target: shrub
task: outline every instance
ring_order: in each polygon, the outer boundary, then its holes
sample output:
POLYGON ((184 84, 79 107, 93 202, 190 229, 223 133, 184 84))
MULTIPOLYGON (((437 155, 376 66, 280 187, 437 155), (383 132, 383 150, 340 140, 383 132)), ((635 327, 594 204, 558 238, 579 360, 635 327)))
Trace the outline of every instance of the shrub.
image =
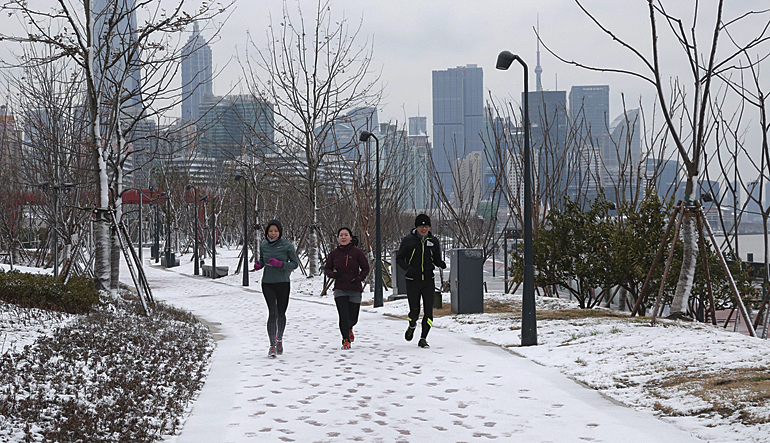
POLYGON ((19 306, 59 311, 76 314, 88 312, 96 305, 100 303, 99 293, 95 288, 92 280, 84 277, 71 277, 65 285, 62 280, 49 275, 32 274, 24 273, 15 270, 7 272, 0 271, 0 300, 15 304, 19 306))

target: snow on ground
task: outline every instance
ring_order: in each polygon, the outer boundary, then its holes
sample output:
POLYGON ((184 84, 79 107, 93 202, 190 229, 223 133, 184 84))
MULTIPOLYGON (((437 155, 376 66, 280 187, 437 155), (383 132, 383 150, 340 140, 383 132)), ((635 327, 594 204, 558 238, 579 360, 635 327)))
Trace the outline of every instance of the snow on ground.
MULTIPOLYGON (((435 319, 433 326, 501 346, 540 365, 555 368, 568 377, 600 392, 608 397, 638 410, 650 412, 706 441, 737 441, 770 442, 770 342, 703 324, 661 320, 657 327, 652 327, 648 318, 592 317, 571 316, 563 319, 542 315, 547 311, 577 309, 577 303, 562 299, 538 298, 538 346, 520 347, 520 294, 487 293, 484 300, 513 305, 513 312, 440 316, 435 319)), ((321 278, 308 279, 295 270, 292 286, 292 297, 333 305, 332 296, 320 297, 323 282, 321 278)), ((364 306, 365 311, 404 318, 408 309, 406 300, 396 300, 380 308, 364 306)), ((237 251, 220 251, 229 258, 218 258, 218 264, 230 264, 231 273, 237 265, 237 251)), ((242 285, 242 274, 228 276, 217 281, 237 286, 242 285)), ((259 292, 259 273, 251 272, 250 277, 251 288, 259 292)), ((192 274, 192 264, 184 263, 173 271, 192 274)), ((373 301, 373 292, 364 292, 364 303, 373 301)), ((450 293, 442 295, 445 308, 450 304, 450 293)))
MULTIPOLYGON (((50 334, 51 330, 77 317, 69 314, 36 309, 20 308, 14 305, 0 301, 0 355, 10 351, 19 350, 33 343, 39 335, 50 334)), ((51 273, 37 268, 33 268, 14 266, 14 270, 29 273, 51 273)), ((10 266, 6 264, 0 264, 0 271, 10 272, 10 266)))
MULTIPOLYGON (((520 347, 520 294, 487 293, 484 300, 500 308, 495 313, 456 315, 443 311, 435 320, 431 354, 470 372, 463 380, 488 370, 459 364, 453 345, 497 368, 506 357, 513 367, 518 355, 540 365, 516 370, 537 372, 539 367, 550 368, 636 410, 651 415, 707 442, 770 442, 770 343, 707 325, 662 320, 657 327, 650 327, 649 319, 559 314, 578 307, 571 301, 547 298, 538 298, 538 346, 520 347), (488 354, 484 346, 469 347, 451 337, 468 337, 501 346, 509 357, 488 354)), ((267 402, 297 420, 299 428, 308 422, 345 424, 344 420, 316 410, 318 417, 288 412, 285 408, 305 410, 291 390, 305 388, 304 384, 328 383, 328 376, 348 374, 363 385, 348 388, 368 393, 368 398, 389 387, 367 385, 368 374, 357 372, 368 363, 364 350, 380 352, 369 356, 391 371, 412 371, 419 381, 421 371, 440 371, 444 368, 413 360, 421 350, 403 341, 403 325, 391 319, 386 343, 373 342, 365 336, 356 343, 347 363, 340 359, 335 330, 332 296, 321 297, 323 278, 306 278, 298 271, 293 272, 292 297, 298 301, 290 304, 288 330, 304 340, 302 347, 318 345, 318 362, 301 361, 289 352, 276 362, 265 359, 264 305, 259 284, 261 273, 250 272, 250 288, 242 288, 242 274, 235 274, 239 250, 220 249, 217 264, 230 266, 230 275, 212 282, 192 277, 169 279, 174 272, 192 276, 193 268, 189 254, 180 257, 181 266, 167 270, 151 265, 148 269, 151 279, 159 281, 156 295, 171 303, 190 310, 209 322, 220 337, 238 337, 238 328, 249 332, 237 341, 220 340, 211 370, 212 378, 194 405, 188 426, 194 426, 197 411, 209 411, 210 420, 223 419, 227 430, 234 415, 212 389, 230 390, 232 377, 259 377, 244 386, 255 391, 268 389, 267 394, 241 401, 231 409, 252 408, 267 402), (291 384, 271 392, 261 379, 271 377, 291 384), (317 330, 302 331, 304 321, 295 315, 305 315, 317 330), (237 315, 244 315, 232 325, 217 321, 237 315)), ((9 327, 0 310, 0 343, 5 338, 4 350, 27 343, 63 319, 39 320, 9 327)), ((368 323, 406 315, 407 300, 396 300, 376 309, 370 305, 362 307, 368 323)), ((276 425, 252 436, 281 435, 293 422, 281 426, 282 414, 273 414, 270 408, 251 414, 272 419, 276 425)), ((439 413, 422 413, 410 419, 434 421, 447 419, 439 413)), ((538 385, 516 391, 519 399, 540 394, 538 385)), ((408 434, 395 432, 396 439, 364 439, 359 441, 412 441, 408 434)), ((196 441, 188 431, 169 439, 170 443, 196 441)), ((396 414, 403 397, 379 411, 396 414)), ((481 378, 475 382, 486 395, 496 395, 486 390, 489 380, 481 378)), ((552 437, 549 441, 577 441, 577 434, 569 438, 552 437)), ((437 396, 448 400, 456 395, 450 389, 437 396)), ((532 413, 549 415, 553 409, 534 408, 532 413)), ((516 381, 498 373, 506 386, 515 385, 516 381)), ((477 415, 485 414, 483 404, 470 408, 477 415)), ((320 431, 318 427, 318 441, 332 441, 320 431)), ((131 283, 126 267, 122 271, 123 281, 131 283)), ((579 417, 579 411, 572 411, 559 417, 579 417)), ((365 303, 372 301, 373 293, 364 292, 365 303)), ((449 293, 443 294, 445 307, 451 302, 449 293)), ((519 431, 497 429, 502 436, 519 431)), ((214 426, 213 421, 203 421, 203 429, 214 426)), ((500 413, 490 406, 486 412, 492 415, 500 413)), ((288 442, 298 435, 282 434, 288 442)), ((416 431, 411 437, 432 435, 416 431)), ((483 426, 474 432, 484 437, 483 426)), ((614 414, 625 417, 621 407, 614 414)), ((468 412, 450 409, 448 414, 468 412)), ((584 436, 601 440, 599 434, 584 436)), ((391 430, 404 430, 394 423, 391 430)), ((496 420, 515 419, 501 415, 496 420)))

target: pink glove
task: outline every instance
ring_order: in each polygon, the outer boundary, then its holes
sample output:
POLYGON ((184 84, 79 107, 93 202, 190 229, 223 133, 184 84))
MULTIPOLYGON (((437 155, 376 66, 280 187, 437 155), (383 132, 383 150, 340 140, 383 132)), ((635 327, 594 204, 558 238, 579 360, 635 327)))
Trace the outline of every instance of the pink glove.
POLYGON ((258 262, 260 261, 256 261, 254 265, 254 271, 259 271, 262 267, 262 265, 258 262))
POLYGON ((274 258, 270 258, 267 263, 271 266, 280 268, 283 264, 283 262, 279 260, 274 258))

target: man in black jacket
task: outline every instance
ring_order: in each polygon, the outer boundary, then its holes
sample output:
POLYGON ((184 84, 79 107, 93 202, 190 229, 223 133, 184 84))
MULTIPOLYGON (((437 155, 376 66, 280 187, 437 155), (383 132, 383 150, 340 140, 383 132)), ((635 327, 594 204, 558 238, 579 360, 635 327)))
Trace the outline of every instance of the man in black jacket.
POLYGON ((421 337, 418 344, 421 348, 429 348, 426 338, 432 325, 433 319, 433 301, 435 292, 434 273, 434 267, 447 268, 441 257, 440 243, 430 232, 431 220, 426 214, 419 214, 415 220, 415 228, 402 241, 396 257, 397 264, 405 271, 407 294, 409 305, 409 325, 405 333, 405 339, 410 342, 413 337, 419 315, 421 298, 423 305, 424 313, 422 322, 421 337))

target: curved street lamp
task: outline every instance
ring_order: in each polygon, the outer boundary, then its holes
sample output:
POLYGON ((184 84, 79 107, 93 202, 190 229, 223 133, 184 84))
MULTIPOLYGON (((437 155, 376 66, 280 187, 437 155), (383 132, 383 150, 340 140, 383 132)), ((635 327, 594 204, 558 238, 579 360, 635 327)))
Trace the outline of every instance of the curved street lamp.
POLYGON ((359 140, 362 142, 368 142, 370 138, 374 138, 376 143, 376 220, 375 235, 376 239, 375 254, 375 276, 374 307, 383 307, 382 274, 381 242, 380 225, 380 178, 379 155, 379 140, 375 135, 367 131, 361 132, 359 140))
POLYGON ((528 100, 528 68, 526 64, 519 56, 503 50, 498 56, 496 68, 500 70, 507 70, 514 60, 523 66, 524 74, 524 96, 523 100, 524 118, 524 212, 523 220, 524 230, 524 269, 522 309, 522 325, 521 346, 537 345, 537 332, 534 287, 534 269, 532 227, 532 200, 531 177, 530 126, 528 100))
POLYGON ((242 266, 243 273, 242 286, 249 286, 248 253, 248 233, 247 210, 247 180, 245 176, 239 174, 235 175, 236 182, 242 179, 244 183, 244 202, 243 225, 243 247, 242 257, 243 268, 242 266))

